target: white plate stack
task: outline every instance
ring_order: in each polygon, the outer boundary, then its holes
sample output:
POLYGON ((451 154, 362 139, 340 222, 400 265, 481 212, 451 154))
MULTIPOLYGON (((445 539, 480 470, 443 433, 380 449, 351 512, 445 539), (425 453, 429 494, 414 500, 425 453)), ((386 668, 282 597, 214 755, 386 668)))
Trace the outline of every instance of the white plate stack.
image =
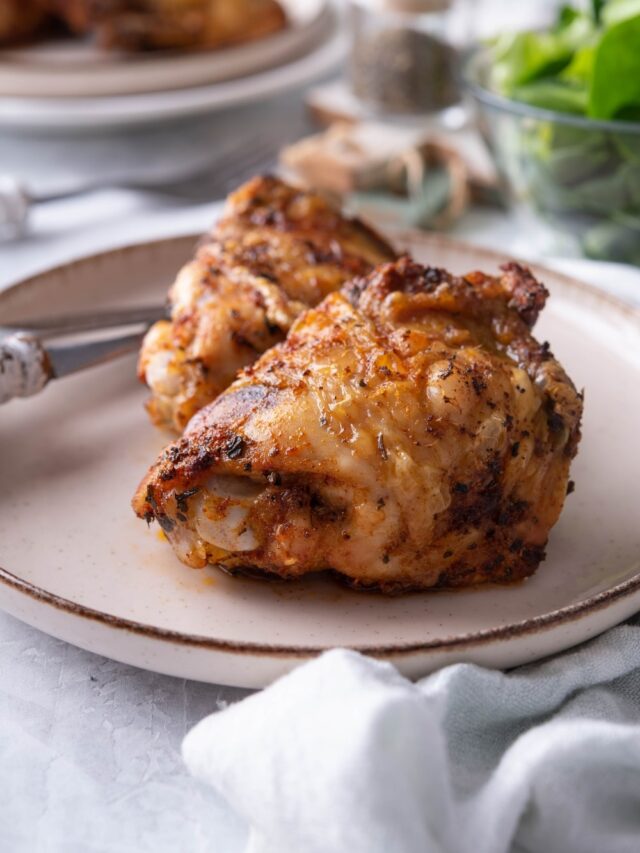
POLYGON ((152 54, 124 57, 120 54, 106 54, 91 44, 80 41, 53 43, 0 52, 0 128, 51 131, 141 126, 186 117, 199 116, 223 109, 266 99, 317 80, 337 67, 346 52, 346 38, 340 27, 340 14, 328 0, 282 0, 289 22, 286 29, 260 40, 220 50, 164 54, 152 54))

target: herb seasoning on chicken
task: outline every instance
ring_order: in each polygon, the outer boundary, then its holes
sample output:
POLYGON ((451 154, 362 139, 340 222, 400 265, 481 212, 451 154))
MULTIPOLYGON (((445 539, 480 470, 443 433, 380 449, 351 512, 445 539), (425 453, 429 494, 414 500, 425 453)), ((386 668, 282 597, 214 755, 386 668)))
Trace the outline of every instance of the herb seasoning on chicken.
POLYGON ((526 269, 510 263, 498 278, 475 272, 461 278, 402 259, 350 283, 298 318, 285 341, 271 349, 241 375, 227 391, 194 418, 183 437, 165 451, 140 486, 133 505, 140 518, 159 520, 179 558, 195 568, 211 563, 230 570, 290 578, 329 569, 353 585, 389 592, 518 580, 533 573, 542 559, 549 532, 559 517, 567 491, 569 468, 579 440, 582 399, 546 344, 539 344, 529 332, 548 294, 526 269))
POLYGON ((356 219, 347 219, 317 194, 289 186, 274 177, 253 179, 229 197, 222 220, 203 242, 194 261, 184 266, 170 292, 172 319, 155 324, 145 338, 139 361, 139 377, 148 384, 153 395, 147 407, 154 422, 182 430, 194 413, 211 401, 232 382, 238 370, 252 363, 262 353, 283 338, 298 315, 355 276, 366 274, 377 264, 394 259, 394 251, 380 236, 356 219))

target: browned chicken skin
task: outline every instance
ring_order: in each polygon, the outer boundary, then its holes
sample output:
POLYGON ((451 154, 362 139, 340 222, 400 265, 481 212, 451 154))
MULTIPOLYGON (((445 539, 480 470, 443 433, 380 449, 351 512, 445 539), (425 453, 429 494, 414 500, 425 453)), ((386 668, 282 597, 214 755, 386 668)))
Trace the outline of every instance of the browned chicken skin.
POLYGON ((24 39, 35 35, 46 16, 65 25, 73 33, 81 34, 92 33, 102 47, 134 51, 166 49, 219 48, 259 38, 278 31, 286 26, 286 17, 283 8, 277 0, 0 0, 0 44, 24 39))
POLYGON ((223 395, 194 418, 183 438, 168 447, 142 483, 132 503, 139 517, 158 520, 180 559, 196 568, 212 562, 226 569, 290 578, 329 569, 354 586, 380 589, 387 592, 516 580, 531 575, 543 558, 547 538, 560 513, 567 490, 569 467, 580 437, 581 398, 546 344, 539 344, 529 332, 548 294, 526 269, 511 263, 497 279, 478 272, 459 278, 404 258, 350 284, 298 318, 287 338, 246 370, 223 395))
POLYGON ((295 318, 307 307, 315 305, 353 276, 367 274, 375 265, 394 258, 394 252, 385 241, 360 221, 346 218, 319 195, 290 186, 275 177, 254 178, 229 197, 222 219, 204 240, 195 259, 183 268, 170 292, 172 320, 158 322, 147 335, 140 354, 139 377, 148 384, 153 394, 147 407, 154 422, 182 430, 194 413, 211 401, 232 382, 238 370, 252 363, 260 354, 284 338, 295 318))

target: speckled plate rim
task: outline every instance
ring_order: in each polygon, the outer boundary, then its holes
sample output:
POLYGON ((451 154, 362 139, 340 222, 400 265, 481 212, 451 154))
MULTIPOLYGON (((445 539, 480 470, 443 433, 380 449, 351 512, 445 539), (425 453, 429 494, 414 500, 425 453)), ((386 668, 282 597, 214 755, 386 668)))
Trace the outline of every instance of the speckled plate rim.
MULTIPOLYGON (((351 648, 369 655, 391 659, 426 652, 448 652, 499 641, 534 635, 543 630, 577 620, 629 596, 640 589, 640 572, 630 579, 582 601, 535 617, 495 628, 420 643, 383 645, 353 644, 351 648)), ((71 615, 102 623, 106 626, 158 640, 228 653, 306 658, 330 650, 332 646, 308 646, 300 644, 295 646, 234 642, 169 630, 104 613, 58 596, 25 581, 0 566, 0 582, 42 604, 48 605, 71 615)))
MULTIPOLYGON (((534 635, 542 631, 571 623, 630 597, 640 590, 640 571, 630 578, 584 600, 531 618, 489 629, 419 643, 374 645, 354 644, 352 648, 370 655, 393 660, 422 653, 449 652, 534 635)), ((331 646, 282 645, 223 641, 210 637, 169 630, 104 613, 57 595, 27 581, 0 566, 0 583, 38 603, 86 620, 100 623, 106 627, 174 644, 233 654, 296 658, 304 658, 326 652, 331 646)), ((171 242, 195 243, 201 237, 198 233, 130 244, 84 257, 42 272, 7 287, 0 294, 0 305, 14 294, 36 286, 55 271, 71 275, 80 267, 107 260, 115 254, 125 254, 171 242)), ((413 242, 442 247, 450 251, 472 252, 486 264, 497 265, 515 259, 505 254, 441 235, 409 231, 396 231, 390 236, 400 248, 413 242)), ((541 276, 549 275, 569 289, 582 293, 622 314, 640 330, 640 310, 600 289, 537 263, 525 262, 541 276)))

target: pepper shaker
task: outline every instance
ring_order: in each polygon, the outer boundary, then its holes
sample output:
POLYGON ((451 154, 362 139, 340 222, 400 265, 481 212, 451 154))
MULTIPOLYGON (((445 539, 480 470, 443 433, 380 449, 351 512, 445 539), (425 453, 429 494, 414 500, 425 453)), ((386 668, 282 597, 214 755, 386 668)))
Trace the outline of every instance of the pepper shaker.
POLYGON ((460 21, 453 0, 351 0, 351 23, 352 45, 349 67, 350 82, 354 94, 376 113, 401 114, 414 114, 437 113, 459 102, 459 93, 456 76, 457 45, 460 41, 459 27, 460 21))

